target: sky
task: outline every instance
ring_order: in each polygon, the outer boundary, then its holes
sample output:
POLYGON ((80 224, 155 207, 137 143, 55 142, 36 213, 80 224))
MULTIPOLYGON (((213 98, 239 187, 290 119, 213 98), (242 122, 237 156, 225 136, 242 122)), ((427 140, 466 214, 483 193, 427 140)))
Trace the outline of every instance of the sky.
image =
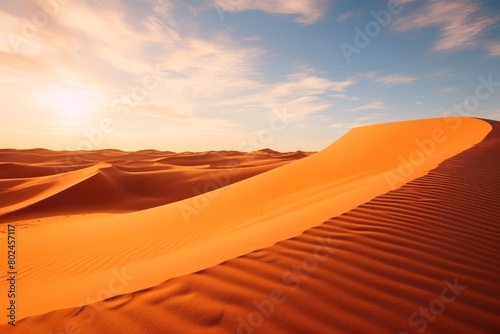
POLYGON ((500 120, 500 0, 394 0, 388 1, 328 0, 18 0, 0 2, 0 102, 0 147, 21 149, 86 150, 113 148, 128 151, 151 149, 180 152, 187 151, 230 150, 251 151, 268 147, 280 151, 317 151, 326 147, 353 127, 405 120, 463 115, 500 120))

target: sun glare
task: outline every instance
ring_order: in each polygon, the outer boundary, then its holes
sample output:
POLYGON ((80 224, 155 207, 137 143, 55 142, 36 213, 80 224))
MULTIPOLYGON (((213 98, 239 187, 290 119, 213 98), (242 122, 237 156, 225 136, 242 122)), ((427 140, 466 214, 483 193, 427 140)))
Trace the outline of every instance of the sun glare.
POLYGON ((65 116, 73 117, 81 117, 86 115, 91 112, 94 106, 90 99, 89 99, 82 94, 69 89, 59 89, 49 92, 45 97, 45 99, 49 108, 65 116))

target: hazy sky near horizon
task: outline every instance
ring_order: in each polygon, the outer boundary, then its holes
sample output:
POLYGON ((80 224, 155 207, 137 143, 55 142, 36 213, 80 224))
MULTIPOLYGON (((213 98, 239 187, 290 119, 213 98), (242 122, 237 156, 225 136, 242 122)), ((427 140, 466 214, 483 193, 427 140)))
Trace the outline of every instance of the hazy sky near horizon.
POLYGON ((282 151, 317 150, 324 148, 352 127, 393 121, 459 115, 462 111, 471 116, 500 120, 500 0, 404 0, 396 1, 313 0, 19 0, 0 2, 0 98, 3 110, 0 114, 0 148, 94 149, 115 148, 126 150, 155 149, 172 151, 251 150, 267 147, 282 151))

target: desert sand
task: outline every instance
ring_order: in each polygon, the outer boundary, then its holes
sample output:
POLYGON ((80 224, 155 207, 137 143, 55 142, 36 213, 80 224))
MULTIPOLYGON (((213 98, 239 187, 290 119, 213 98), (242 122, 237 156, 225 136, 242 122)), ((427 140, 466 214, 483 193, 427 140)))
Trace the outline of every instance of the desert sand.
MULTIPOLYGON (((469 118, 446 118, 382 124, 353 129, 320 153, 280 155, 271 151, 254 152, 247 165, 237 152, 239 165, 227 167, 228 153, 218 162, 199 154, 183 165, 176 154, 143 160, 140 156, 154 157, 155 152, 136 152, 138 163, 115 152, 101 152, 108 157, 90 157, 54 176, 44 150, 31 152, 40 159, 18 152, 1 152, 2 198, 3 221, 17 226, 19 280, 18 317, 15 332, 90 333, 385 333, 389 332, 468 333, 492 333, 500 327, 499 305, 500 179, 499 171, 500 123, 469 118), (187 186, 198 179, 200 196, 189 197, 187 186), (154 185, 179 182, 164 191, 154 185), (99 205, 103 199, 118 196, 106 206, 99 205), (171 195, 172 189, 182 190, 182 194, 171 195), (431 311, 421 316, 421 306, 431 311), (68 205, 58 208, 60 201, 68 205)), ((0 291, 6 290, 5 275, 1 277, 0 291)), ((11 326, 1 325, 1 332, 13 331, 11 326)), ((6 243, 2 233, 0 244, 6 243)))
POLYGON ((2 206, 0 210, 0 221, 29 218, 89 212, 130 212, 167 204, 204 193, 211 188, 218 188, 280 166, 294 160, 303 158, 311 154, 310 152, 281 153, 270 150, 264 150, 247 153, 228 151, 196 153, 191 152, 179 153, 154 151, 126 152, 111 150, 72 152, 56 152, 40 149, 32 150, 0 150, 0 191, 2 191, 2 206))

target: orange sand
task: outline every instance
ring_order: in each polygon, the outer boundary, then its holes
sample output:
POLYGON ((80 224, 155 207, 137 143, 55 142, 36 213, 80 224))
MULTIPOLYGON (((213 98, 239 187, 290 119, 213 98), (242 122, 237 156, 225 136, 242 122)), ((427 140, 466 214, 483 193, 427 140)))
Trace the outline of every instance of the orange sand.
MULTIPOLYGON (((122 214, 76 215, 68 217, 48 217, 36 222, 17 221, 19 242, 24 249, 19 256, 20 281, 19 318, 79 305, 157 285, 167 279, 202 269, 298 235, 306 229, 319 225, 330 217, 342 214, 375 197, 425 174, 441 162, 481 141, 492 128, 482 120, 454 118, 393 123, 354 129, 322 152, 210 193, 144 211, 122 214), (123 270, 132 278, 120 287, 112 277, 123 270), (401 159, 415 161, 413 165, 401 166, 401 159)), ((407 220, 419 216, 410 212, 403 222, 390 220, 392 210, 398 210, 406 202, 409 211, 420 197, 400 198, 396 196, 382 207, 376 203, 374 209, 344 226, 334 222, 306 232, 307 242, 286 241, 274 247, 288 245, 279 258, 274 251, 264 250, 231 262, 240 262, 213 283, 195 283, 189 276, 177 278, 148 291, 113 299, 104 311, 116 310, 118 315, 99 316, 87 326, 104 329, 104 322, 109 324, 108 331, 120 332, 119 328, 134 320, 138 320, 135 329, 154 328, 159 332, 171 325, 190 333, 189 324, 217 332, 221 327, 234 332, 231 314, 244 314, 251 303, 243 292, 257 293, 262 285, 271 293, 275 284, 285 284, 272 276, 280 277, 283 271, 317 246, 309 234, 327 237, 342 245, 335 253, 345 254, 347 261, 318 268, 311 288, 295 290, 306 295, 283 305, 281 317, 276 310, 276 319, 265 323, 283 330, 292 311, 300 316, 288 321, 296 329, 307 324, 316 328, 347 328, 354 318, 361 331, 378 319, 386 321, 390 315, 409 305, 403 301, 421 296, 407 283, 420 281, 419 287, 428 292, 437 283, 403 270, 405 265, 432 273, 433 265, 423 265, 426 250, 452 260, 452 255, 436 246, 446 245, 425 213, 430 226, 418 226, 426 238, 438 237, 439 243, 434 246, 420 246, 418 253, 407 250, 415 244, 401 239, 407 220), (399 306, 387 309, 390 282, 394 285, 400 300, 391 300, 399 306), (333 274, 319 271, 342 269, 349 278, 339 276, 339 285, 332 287, 333 274), (387 279, 388 274, 407 273, 406 280, 387 279), (366 260, 371 256, 379 262, 389 261, 396 269, 366 260), (373 235, 380 238, 374 245, 364 244, 373 235), (221 314, 221 307, 232 300, 231 307, 221 314), (386 218, 378 229, 373 219, 386 218), (316 312, 302 314, 305 306, 311 307, 316 312), (367 304, 357 302, 361 296, 369 297, 367 304), (260 265, 241 266, 249 259, 260 265), (377 289, 364 286, 362 282, 377 284, 377 289), (334 299, 334 291, 347 299, 334 299), (204 292, 190 294, 197 286, 204 292), (248 287, 235 283, 242 279, 248 287), (338 325, 328 316, 340 319, 338 325), (172 315, 172 323, 163 320, 172 315), (397 239, 394 247, 390 238, 397 239), (352 307, 343 308, 344 302, 352 307), (375 246, 388 248, 379 250, 375 246)), ((19 322, 28 329, 31 321, 42 326, 51 326, 71 317, 85 327, 73 309, 19 322)), ((450 215, 439 206, 430 209, 435 215, 449 221, 450 215)), ((436 193, 438 184, 423 187, 416 185, 429 192, 423 199, 436 193)), ((227 266, 218 266, 206 271, 216 271, 227 266)), ((446 181, 445 185, 454 189, 455 184, 446 181)), ((446 231, 455 227, 438 225, 446 231)), ((406 186, 385 196, 404 191, 406 186)), ((406 320, 394 319, 396 325, 406 320)), ((338 257, 331 255, 326 262, 338 257)), ((401 319, 409 316, 401 312, 401 319)))
POLYGON ((91 212, 130 212, 158 206, 195 196, 206 192, 206 185, 224 186, 261 173, 309 155, 305 152, 283 153, 268 153, 264 151, 246 153, 226 151, 199 153, 183 153, 161 152, 152 150, 129 153, 113 150, 106 150, 90 152, 81 152, 77 155, 72 155, 73 152, 55 152, 37 149, 20 151, 10 150, 0 150, 0 193, 2 197, 0 216, 10 213, 9 217, 0 218, 0 222, 60 215, 91 212), (213 179, 222 181, 213 183, 213 179))

